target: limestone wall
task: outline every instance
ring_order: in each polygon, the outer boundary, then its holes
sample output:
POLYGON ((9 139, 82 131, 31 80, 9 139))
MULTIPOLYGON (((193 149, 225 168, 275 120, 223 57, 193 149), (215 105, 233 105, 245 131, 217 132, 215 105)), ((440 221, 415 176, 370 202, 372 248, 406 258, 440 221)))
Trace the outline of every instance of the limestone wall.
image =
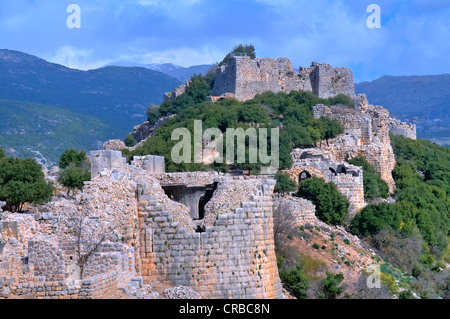
POLYGON ((402 122, 396 119, 392 118, 389 124, 390 126, 390 132, 395 135, 400 135, 416 140, 417 136, 416 125, 409 123, 402 122))
POLYGON ((380 106, 369 105, 368 101, 364 95, 358 95, 355 101, 355 109, 350 109, 337 106, 327 107, 323 105, 317 105, 313 107, 313 112, 315 117, 327 116, 340 122, 345 129, 345 133, 333 139, 318 145, 327 159, 335 161, 346 161, 354 157, 363 155, 387 183, 391 193, 395 188, 395 183, 391 173, 396 164, 390 138, 390 132, 415 138, 415 125, 400 122, 390 117, 389 112, 380 106))
POLYGON ((294 197, 289 197, 283 198, 274 198, 274 210, 279 205, 288 205, 290 209, 292 209, 296 217, 297 226, 301 226, 308 223, 312 223, 316 221, 315 210, 315 205, 310 201, 302 198, 294 197))
POLYGON ((351 70, 346 68, 334 68, 330 65, 325 63, 317 63, 313 62, 312 66, 314 70, 312 74, 312 84, 313 92, 320 97, 327 98, 335 96, 339 94, 344 94, 349 96, 353 98, 355 97, 355 92, 353 80, 353 74, 351 70))
POLYGON ((28 280, 12 285, 8 288, 11 294, 18 296, 22 296, 30 298, 43 299, 89 299, 102 298, 110 289, 117 287, 119 272, 114 272, 103 274, 76 282, 58 281, 41 281, 39 277, 29 278, 34 280, 28 280))
POLYGON ((115 173, 117 178, 119 171, 121 174, 132 173, 138 169, 154 173, 161 173, 165 172, 165 166, 164 157, 154 155, 142 156, 135 156, 131 162, 131 164, 127 164, 125 159, 120 151, 104 150, 100 151, 90 151, 91 173, 92 180, 100 176, 104 170, 115 173))
POLYGON ((334 69, 330 65, 322 63, 313 63, 309 69, 301 68, 300 73, 296 73, 292 66, 288 58, 280 58, 276 59, 268 58, 254 58, 237 56, 229 59, 228 63, 220 68, 217 73, 214 87, 212 91, 212 95, 217 96, 223 96, 227 94, 232 94, 237 100, 244 101, 254 98, 258 94, 268 91, 289 93, 292 91, 308 91, 313 92, 320 97, 328 98, 342 93, 354 97, 355 97, 352 71, 345 68, 340 68, 334 69))
POLYGON ((53 238, 49 237, 50 238, 42 238, 31 241, 28 242, 28 256, 30 265, 34 265, 34 276, 41 277, 45 277, 46 281, 62 281, 66 279, 66 264, 63 251, 59 249, 57 241, 53 238))
POLYGON ((141 232, 142 276, 147 280, 157 280, 175 285, 192 286, 206 298, 282 298, 281 285, 276 264, 273 236, 272 194, 275 181, 271 180, 260 181, 259 188, 260 196, 253 196, 251 201, 242 203, 231 214, 219 214, 214 225, 206 227, 203 233, 192 232, 188 229, 182 228, 179 223, 173 221, 172 214, 148 199, 149 193, 140 199, 139 205, 141 232))
POLYGON ((342 160, 336 163, 328 157, 331 154, 322 152, 321 148, 314 148, 312 149, 297 149, 292 152, 293 164, 292 168, 284 171, 294 180, 299 183, 302 178, 308 178, 313 176, 322 178, 327 182, 332 182, 336 184, 337 188, 350 202, 349 211, 349 219, 365 207, 363 177, 363 170, 357 166, 351 165, 342 160))

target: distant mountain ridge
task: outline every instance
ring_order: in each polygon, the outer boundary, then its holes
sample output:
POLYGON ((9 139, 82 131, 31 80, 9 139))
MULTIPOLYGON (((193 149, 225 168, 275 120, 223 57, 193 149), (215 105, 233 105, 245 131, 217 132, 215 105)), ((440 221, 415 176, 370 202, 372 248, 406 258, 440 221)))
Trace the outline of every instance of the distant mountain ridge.
POLYGON ((431 139, 440 138, 450 138, 450 74, 444 74, 440 75, 420 76, 384 76, 374 81, 355 84, 355 89, 357 94, 364 93, 371 104, 381 105, 389 110, 389 112, 400 119, 412 121, 418 125, 418 137, 431 139))
POLYGON ((197 74, 206 74, 214 65, 207 64, 201 65, 197 65, 186 68, 181 66, 170 63, 156 64, 158 63, 146 64, 142 64, 131 62, 120 61, 107 64, 105 67, 111 66, 132 67, 141 67, 164 73, 173 77, 183 82, 188 81, 192 75, 197 74))
MULTIPOLYGON (((91 136, 91 140, 85 140, 80 146, 87 150, 93 149, 93 145, 98 144, 98 139, 124 138, 131 128, 145 120, 145 111, 149 104, 160 104, 163 99, 163 94, 180 85, 181 81, 161 72, 139 67, 108 67, 86 71, 71 69, 64 66, 48 62, 39 58, 22 52, 10 50, 0 50, 0 100, 15 101, 1 104, 4 109, 22 102, 22 106, 39 104, 66 110, 73 116, 79 115, 93 119, 90 123, 101 123, 100 127, 95 128, 97 136, 91 136)), ((13 139, 2 134, 12 128, 4 128, 5 123, 16 123, 7 117, 14 113, 8 112, 2 115, 0 135, 1 147, 12 148, 17 151, 17 155, 21 156, 28 154, 26 149, 38 149, 45 136, 36 137, 29 143, 24 139, 13 139)), ((29 117, 48 117, 48 114, 41 114, 38 108, 32 106, 29 117)), ((58 143, 58 148, 62 153, 65 147, 72 147, 71 142, 66 140, 60 135, 62 144, 58 143)), ((89 132, 93 129, 88 124, 79 131, 89 132)), ((56 153, 46 160, 53 162, 57 161, 56 153)), ((21 131, 21 135, 26 136, 31 128, 29 127, 21 131)), ((69 120, 65 125, 71 125, 69 120)), ((57 135, 54 140, 59 140, 57 135)), ((67 114, 66 119, 71 118, 67 114)))

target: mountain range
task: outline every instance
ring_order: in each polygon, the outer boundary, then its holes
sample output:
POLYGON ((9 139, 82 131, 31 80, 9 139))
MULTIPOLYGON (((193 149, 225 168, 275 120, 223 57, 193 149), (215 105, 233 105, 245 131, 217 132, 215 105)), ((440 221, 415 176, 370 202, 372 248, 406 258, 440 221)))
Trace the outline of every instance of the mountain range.
POLYGON ((139 64, 139 63, 119 61, 120 62, 113 62, 106 65, 105 67, 111 66, 130 67, 140 67, 145 68, 164 73, 173 77, 177 79, 182 82, 186 82, 190 79, 192 75, 197 74, 206 74, 214 65, 207 64, 188 67, 184 67, 170 63, 156 64, 139 64))
POLYGON ((133 127, 145 121, 145 110, 151 104, 160 104, 163 99, 163 93, 171 90, 181 84, 180 81, 164 73, 146 68, 112 66, 86 71, 67 68, 21 52, 9 50, 0 50, 0 146, 18 156, 29 156, 31 152, 39 151, 47 164, 55 164, 60 154, 67 148, 74 146, 88 150, 98 148, 102 141, 115 138, 123 139, 133 127), (66 132, 75 134, 69 138, 66 132), (49 145, 49 141, 55 144, 49 145))
POLYGON ((415 123, 417 126, 418 137, 433 140, 442 144, 450 144, 450 118, 449 114, 450 104, 450 74, 443 74, 441 75, 417 76, 384 76, 374 81, 355 84, 356 93, 365 93, 368 99, 371 104, 380 105, 388 109, 392 115, 402 120, 415 123))
MULTIPOLYGON (((9 50, 0 50, 0 146, 12 154, 23 157, 34 156, 47 166, 54 165, 64 150, 73 147, 87 151, 100 148, 103 142, 110 139, 123 139, 134 126, 146 121, 145 112, 149 104, 161 104, 164 93, 172 90, 195 74, 205 74, 212 65, 200 65, 186 68, 169 63, 159 64, 138 64, 130 62, 116 62, 95 70, 82 71, 55 64, 25 53, 9 50)), ((395 116, 403 120, 411 121, 417 124, 419 137, 433 139, 439 138, 450 143, 450 119, 447 111, 450 99, 450 75, 439 75, 435 76, 405 76, 401 77, 385 76, 374 81, 355 84, 356 93, 366 93, 370 103, 384 106, 395 116)))

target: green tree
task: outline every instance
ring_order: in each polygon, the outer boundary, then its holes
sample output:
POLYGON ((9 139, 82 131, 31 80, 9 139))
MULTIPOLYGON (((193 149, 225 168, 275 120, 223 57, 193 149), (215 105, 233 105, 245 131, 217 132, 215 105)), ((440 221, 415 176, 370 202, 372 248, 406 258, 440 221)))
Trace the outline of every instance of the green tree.
POLYGON ((252 44, 246 45, 248 44, 239 44, 233 48, 231 52, 227 54, 223 60, 219 63, 219 66, 225 65, 228 61, 230 58, 232 54, 247 54, 251 59, 255 59, 256 57, 255 48, 252 44))
POLYGON ((389 188, 387 184, 381 177, 377 171, 373 168, 363 156, 359 156, 351 159, 347 162, 353 165, 363 167, 363 178, 364 192, 364 196, 366 200, 374 199, 379 197, 386 198, 389 196, 389 188))
POLYGON ((203 76, 194 74, 191 78, 189 86, 186 89, 185 94, 191 97, 194 104, 200 103, 205 101, 207 96, 211 95, 210 91, 210 87, 207 81, 203 76))
POLYGON ((46 181, 41 165, 37 163, 34 159, 28 158, 29 159, 11 158, 3 157, 0 161, 0 200, 5 201, 12 211, 22 212, 25 203, 29 203, 37 205, 45 203, 51 200, 53 192, 53 184, 46 181))
POLYGON ((328 140, 334 138, 340 134, 341 134, 345 131, 344 130, 342 126, 337 120, 328 118, 329 117, 322 117, 318 120, 323 124, 323 129, 322 139, 328 140))
POLYGON ((161 117, 160 109, 158 106, 151 104, 147 109, 146 113, 148 122, 151 124, 149 125, 154 125, 161 117))
POLYGON ((70 191, 74 192, 76 188, 77 189, 82 190, 85 181, 89 181, 91 178, 91 174, 89 169, 77 166, 72 162, 66 169, 60 172, 58 180, 63 186, 67 188, 67 194, 69 197, 70 191))
POLYGON ((342 225, 347 217, 348 211, 349 203, 345 196, 340 193, 334 183, 327 183, 322 178, 313 177, 301 182, 299 186, 299 189, 295 196, 311 200, 316 207, 316 216, 321 220, 330 225, 342 225))
POLYGON ((80 165, 86 161, 87 157, 85 151, 81 150, 79 151, 72 148, 67 150, 61 155, 59 162, 59 166, 61 169, 65 169, 67 167, 72 163, 76 165, 80 165))
POLYGON ((288 290, 298 299, 307 299, 307 291, 309 287, 309 282, 305 276, 302 269, 300 265, 298 265, 294 268, 286 270, 282 269, 279 273, 281 281, 283 282, 287 290, 288 290))
POLYGON ((137 143, 137 142, 133 135, 132 134, 128 134, 125 139, 124 142, 127 147, 132 147, 136 145, 137 143))
POLYGON ((277 172, 275 176, 275 179, 277 182, 275 186, 274 192, 278 193, 282 193, 291 192, 295 191, 297 187, 296 182, 290 178, 288 174, 277 172))
POLYGON ((401 299, 416 299, 413 294, 410 290, 405 290, 401 292, 400 292, 398 296, 400 300, 401 299))
POLYGON ((337 274, 333 274, 328 272, 326 273, 327 277, 326 278, 322 283, 320 294, 321 299, 336 299, 340 296, 342 295, 346 288, 346 286, 342 284, 342 283, 344 279, 344 275, 341 273, 337 274))

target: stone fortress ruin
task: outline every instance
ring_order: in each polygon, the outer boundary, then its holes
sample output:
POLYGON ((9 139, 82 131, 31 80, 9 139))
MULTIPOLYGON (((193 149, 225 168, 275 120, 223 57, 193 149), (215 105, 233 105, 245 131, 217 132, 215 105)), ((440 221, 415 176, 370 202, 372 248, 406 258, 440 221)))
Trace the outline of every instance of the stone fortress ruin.
POLYGON ((87 182, 76 203, 68 201, 59 206, 46 208, 53 213, 46 212, 35 216, 6 214, 0 223, 2 238, 0 269, 1 289, 6 289, 10 294, 52 299, 71 298, 96 298, 139 277, 145 282, 157 282, 192 287, 204 298, 283 298, 275 256, 273 236, 272 194, 276 182, 268 177, 256 177, 232 176, 215 173, 164 173, 164 158, 155 156, 135 157, 131 164, 126 164, 119 151, 93 151, 90 155, 92 169, 92 181, 87 182), (75 242, 77 238, 64 224, 64 220, 76 216, 76 212, 82 212, 91 219, 96 221, 88 231, 95 237, 102 224, 116 220, 114 234, 100 244, 87 265, 82 279, 71 284, 71 275, 77 254, 75 242))
MULTIPOLYGON (((284 298, 275 256, 273 226, 273 206, 278 200, 273 194, 275 180, 270 176, 239 176, 209 172, 165 173, 165 158, 153 155, 136 157, 128 164, 120 151, 104 150, 90 152, 92 180, 85 183, 83 190, 75 199, 62 199, 47 204, 34 214, 19 214, 3 213, 0 222, 0 297, 17 296, 52 299, 85 299, 102 297, 115 288, 155 282, 191 287, 204 298, 284 298), (81 251, 79 238, 83 239, 83 253, 90 252, 90 258, 84 266, 82 279, 76 263, 81 251), (83 234, 75 232, 77 223, 84 226, 83 234)), ((383 107, 370 105, 364 95, 355 95, 351 70, 317 63, 296 73, 288 59, 251 59, 247 57, 236 56, 218 70, 211 102, 224 98, 234 98, 244 101, 266 91, 289 93, 294 90, 310 91, 321 97, 328 97, 343 93, 355 99, 355 107, 351 109, 338 105, 332 106, 317 105, 312 109, 316 119, 325 116, 338 120, 345 129, 344 134, 308 149, 296 149, 292 152, 293 166, 285 171, 296 183, 312 176, 318 176, 336 184, 338 188, 350 201, 350 216, 354 216, 365 206, 362 168, 346 163, 353 157, 363 155, 374 167, 388 184, 391 192, 396 188, 391 171, 395 166, 395 160, 389 137, 390 132, 416 139, 415 126, 393 119, 383 107)), ((284 199, 294 205, 299 224, 314 220, 315 206, 303 199, 284 199)), ((165 95, 165 99, 174 99, 185 91, 186 84, 165 95)))

